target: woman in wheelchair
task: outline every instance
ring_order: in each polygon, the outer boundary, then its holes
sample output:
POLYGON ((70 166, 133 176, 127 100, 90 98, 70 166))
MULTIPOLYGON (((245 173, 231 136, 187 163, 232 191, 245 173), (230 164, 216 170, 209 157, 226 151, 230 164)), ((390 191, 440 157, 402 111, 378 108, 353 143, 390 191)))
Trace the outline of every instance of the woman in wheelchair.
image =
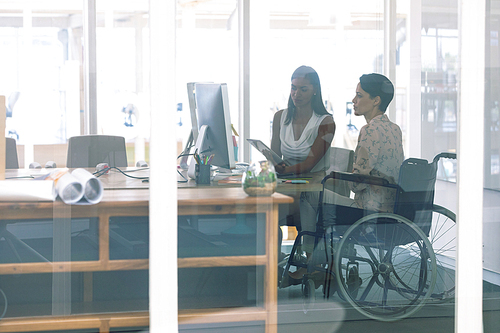
POLYGON ((322 179, 323 190, 318 193, 308 193, 301 196, 300 209, 303 228, 313 231, 301 231, 296 238, 281 275, 280 288, 293 284, 301 284, 305 312, 315 300, 316 289, 322 285, 324 297, 328 299, 336 292, 354 308, 370 318, 383 321, 395 321, 411 316, 426 303, 441 303, 455 300, 456 217, 453 212, 434 203, 434 198, 438 167, 441 158, 454 159, 457 154, 450 152, 438 153, 431 162, 418 158, 409 158, 403 161, 401 130, 386 117, 385 111, 394 94, 394 87, 387 78, 378 74, 362 75, 353 100, 355 115, 363 115, 368 123, 361 129, 355 151, 353 173, 332 172, 322 179), (334 183, 339 180, 349 181, 354 200, 337 194, 334 183), (292 265, 297 268, 292 274, 289 269, 292 265))
MULTIPOLYGON (((367 124, 360 129, 357 146, 354 155, 353 174, 369 175, 382 178, 393 184, 397 183, 400 167, 404 159, 401 130, 399 126, 390 121, 385 112, 394 95, 394 86, 388 78, 380 74, 373 73, 362 75, 356 89, 356 94, 352 101, 355 115, 364 117, 367 124)), ((352 224, 369 212, 392 212, 394 205, 396 193, 394 189, 363 183, 355 183, 349 182, 349 187, 354 194, 354 199, 340 195, 332 191, 325 190, 323 201, 335 204, 337 220, 344 225, 352 224)), ((319 197, 319 192, 303 192, 300 199, 300 217, 303 230, 314 232, 316 227, 319 197)), ((302 247, 309 259, 314 246, 314 237, 304 235, 302 247)), ((300 280, 307 270, 303 266, 294 272, 289 272, 290 278, 300 280)), ((371 236, 368 228, 366 238, 371 236)))

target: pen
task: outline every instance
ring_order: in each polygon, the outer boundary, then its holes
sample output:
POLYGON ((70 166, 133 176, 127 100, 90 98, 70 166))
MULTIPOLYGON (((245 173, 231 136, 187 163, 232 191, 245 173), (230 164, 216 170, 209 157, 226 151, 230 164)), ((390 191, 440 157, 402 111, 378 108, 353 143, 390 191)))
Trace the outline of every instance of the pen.
POLYGON ((306 184, 310 182, 306 180, 292 179, 294 180, 288 180, 284 183, 300 184, 306 184))
POLYGON ((200 158, 200 157, 197 152, 198 151, 197 148, 193 155, 193 158, 194 156, 196 162, 201 165, 202 164, 200 158))

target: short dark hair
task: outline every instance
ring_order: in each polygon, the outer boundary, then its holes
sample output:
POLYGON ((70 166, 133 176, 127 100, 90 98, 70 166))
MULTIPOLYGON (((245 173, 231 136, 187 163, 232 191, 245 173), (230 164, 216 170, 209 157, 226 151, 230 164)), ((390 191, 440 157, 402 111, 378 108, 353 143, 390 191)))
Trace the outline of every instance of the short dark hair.
POLYGON ((374 97, 379 96, 381 100, 379 107, 380 111, 385 112, 388 106, 392 100, 394 96, 394 87, 392 83, 386 76, 376 73, 372 73, 370 74, 365 74, 360 77, 360 84, 362 89, 369 94, 371 98, 376 98, 374 97))

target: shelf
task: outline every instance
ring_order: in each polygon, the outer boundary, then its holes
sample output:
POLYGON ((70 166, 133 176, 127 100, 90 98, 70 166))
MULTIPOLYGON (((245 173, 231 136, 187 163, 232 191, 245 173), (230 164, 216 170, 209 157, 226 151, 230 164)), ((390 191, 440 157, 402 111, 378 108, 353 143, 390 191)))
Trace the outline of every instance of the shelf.
POLYGON ((30 332, 56 330, 83 329, 90 329, 94 328, 103 331, 108 330, 113 327, 145 327, 149 326, 149 314, 146 310, 142 312, 108 313, 104 314, 81 315, 59 316, 35 317, 9 318, 5 318, 0 321, 0 332, 30 332))

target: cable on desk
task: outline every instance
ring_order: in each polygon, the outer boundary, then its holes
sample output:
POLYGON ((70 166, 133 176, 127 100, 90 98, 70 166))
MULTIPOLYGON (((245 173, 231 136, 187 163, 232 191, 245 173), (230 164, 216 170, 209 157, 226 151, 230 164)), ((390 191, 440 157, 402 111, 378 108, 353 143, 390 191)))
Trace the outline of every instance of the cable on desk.
POLYGON ((101 176, 109 171, 113 169, 117 170, 124 175, 129 178, 142 180, 149 179, 149 177, 138 177, 129 175, 128 172, 132 172, 149 169, 150 168, 144 168, 133 170, 127 171, 123 171, 117 167, 108 167, 98 171, 94 172, 93 175, 97 178, 101 176))
MULTIPOLYGON (((118 170, 121 173, 127 177, 134 179, 144 180, 142 181, 144 182, 149 182, 149 177, 140 177, 132 176, 127 173, 132 172, 133 172, 150 169, 148 168, 143 168, 132 170, 127 170, 126 172, 116 167, 108 167, 98 171, 94 172, 93 175, 97 178, 108 172, 109 170, 114 169, 118 170)), ((185 183, 183 182, 188 182, 188 179, 177 170, 178 174, 184 179, 177 182, 185 183)))
MULTIPOLYGON (((184 152, 179 155, 178 155, 177 159, 182 158, 180 157, 190 156, 194 156, 196 153, 197 152, 193 153, 184 153, 184 152)), ((209 148, 203 151, 200 151, 199 154, 200 155, 208 153, 214 150, 215 149, 209 148)))
POLYGON ((177 172, 183 179, 184 180, 178 180, 178 182, 184 183, 188 182, 188 180, 178 169, 177 172))

